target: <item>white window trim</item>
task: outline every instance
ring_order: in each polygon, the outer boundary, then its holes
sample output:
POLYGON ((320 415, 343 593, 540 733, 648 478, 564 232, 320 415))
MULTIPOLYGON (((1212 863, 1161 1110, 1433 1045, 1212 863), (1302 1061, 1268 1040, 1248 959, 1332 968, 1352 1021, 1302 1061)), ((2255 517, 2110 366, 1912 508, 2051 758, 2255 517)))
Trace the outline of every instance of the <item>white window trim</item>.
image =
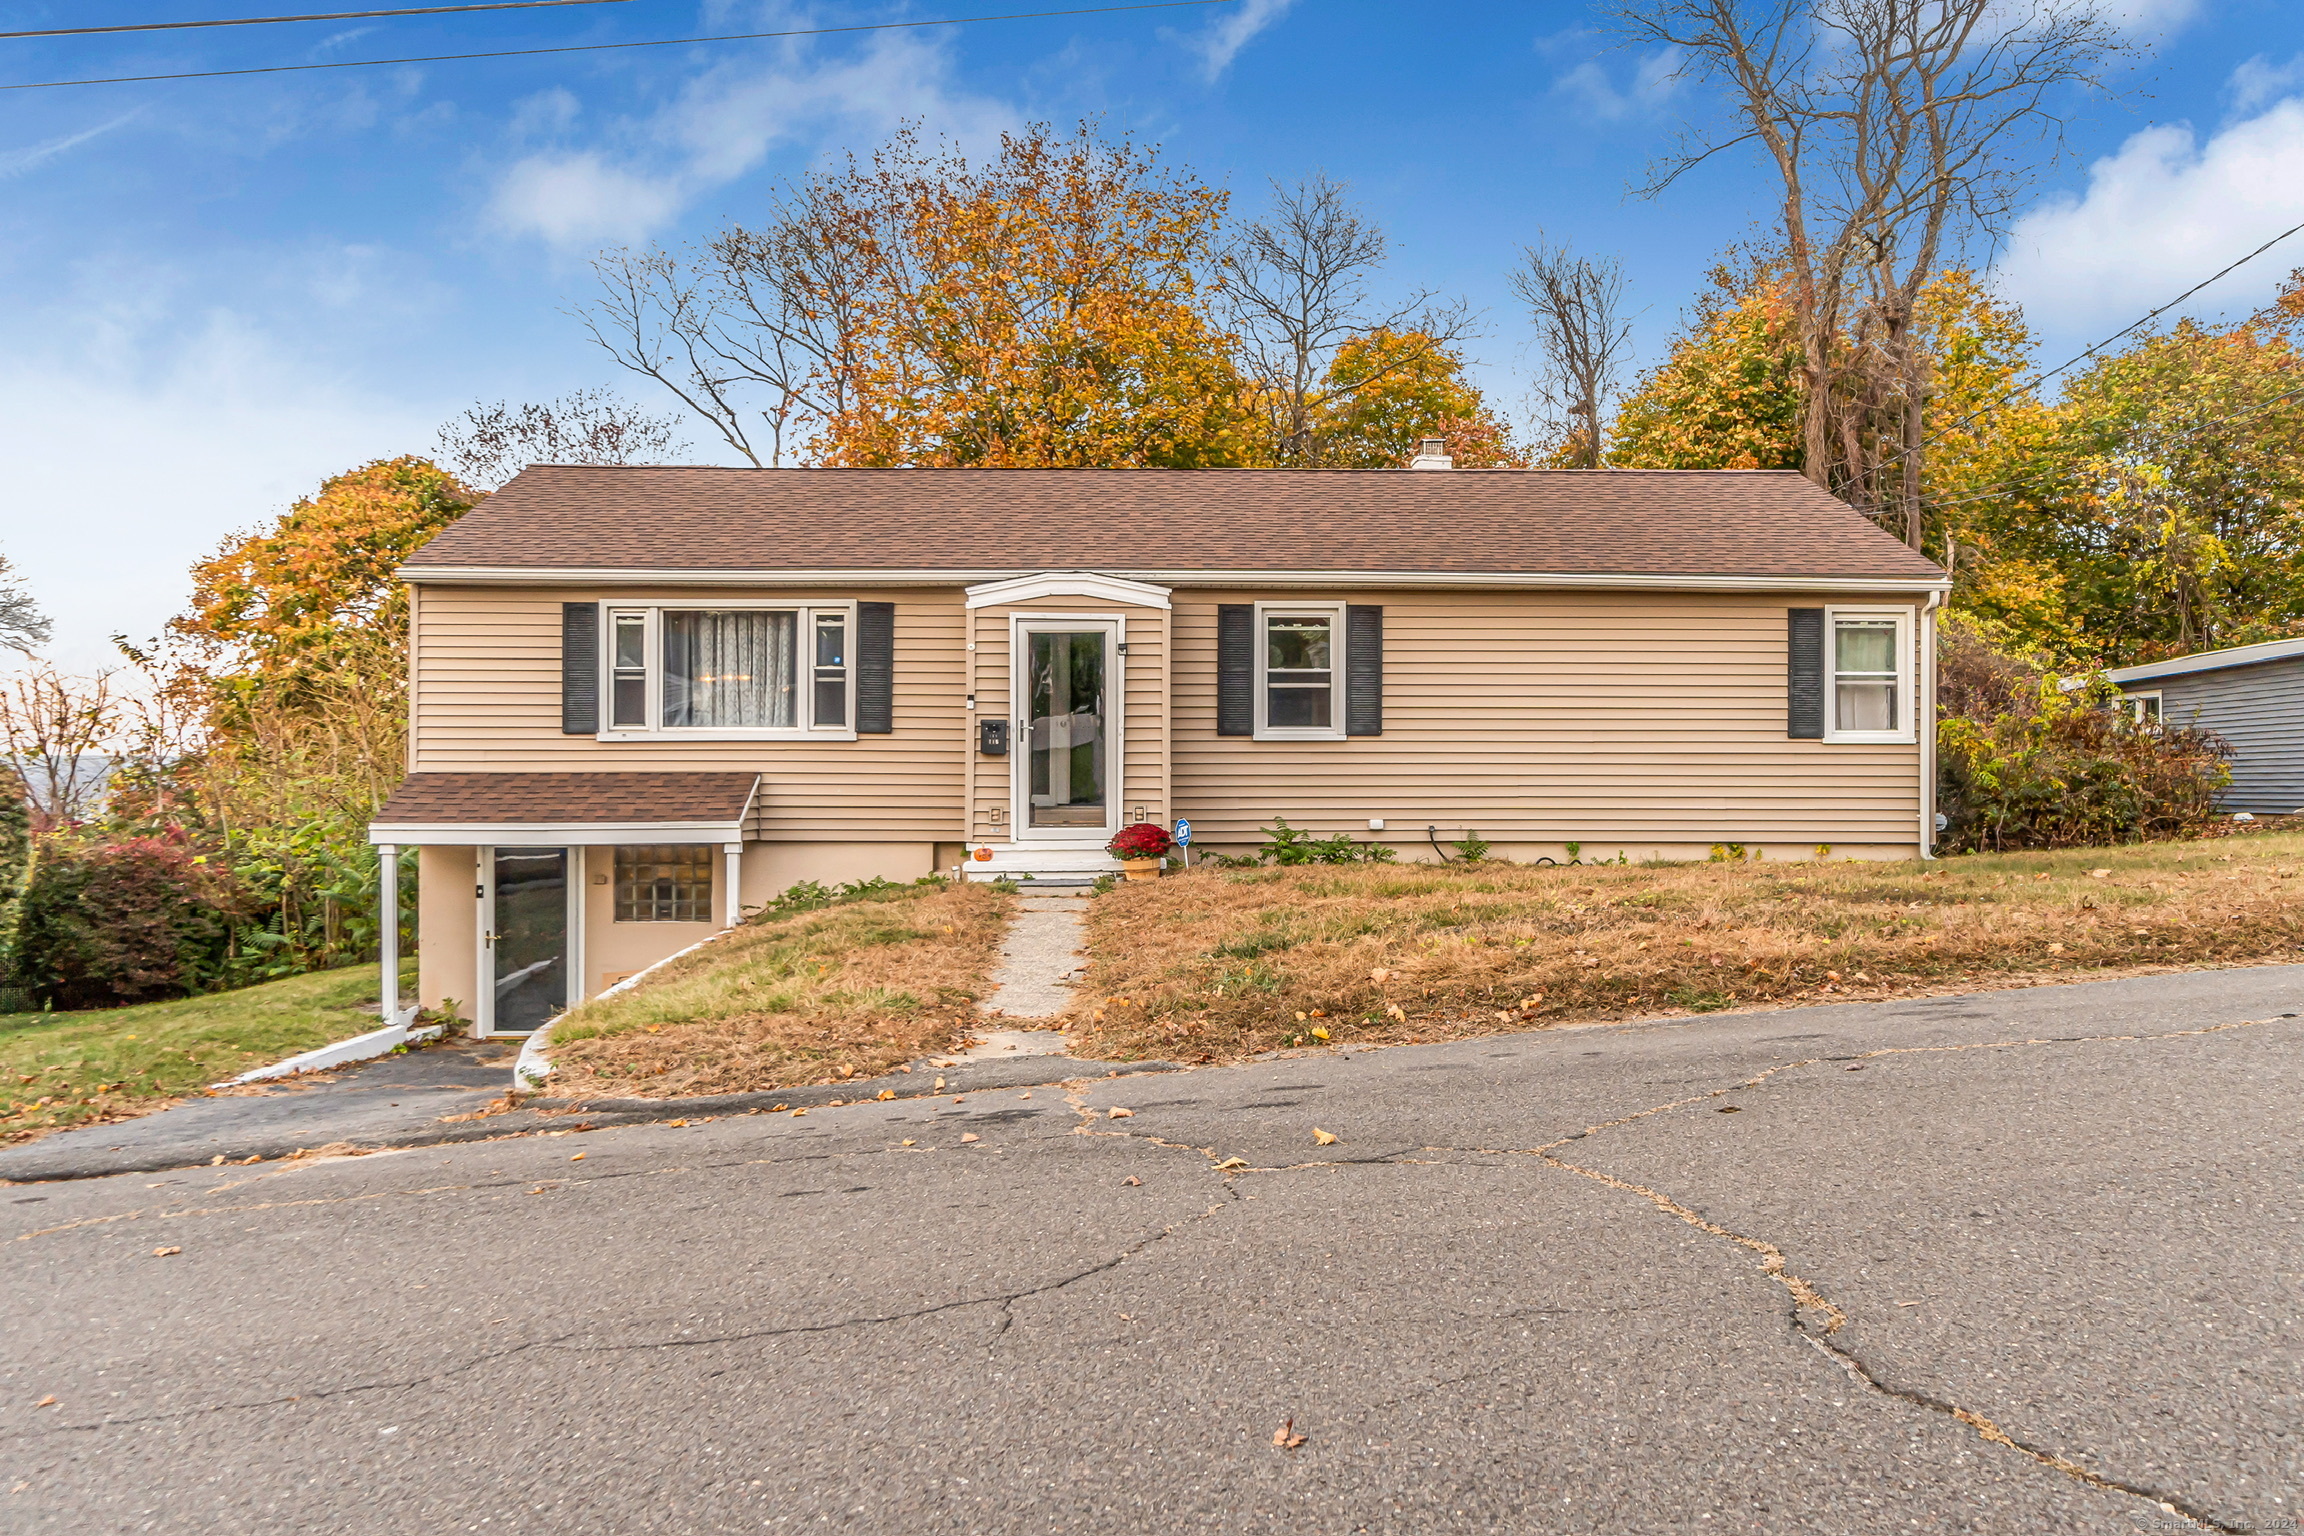
POLYGON ((857 603, 767 599, 649 600, 626 602, 600 602, 599 727, 595 738, 603 742, 785 740, 856 741, 857 603), (662 614, 666 611, 772 610, 797 614, 795 708, 800 723, 790 727, 662 727, 662 614), (843 614, 846 627, 847 675, 846 726, 818 727, 813 724, 815 625, 818 614, 843 614), (647 679, 644 728, 614 726, 615 628, 617 615, 637 612, 646 615, 645 651, 647 679))
POLYGON ((1919 741, 1915 725, 1919 709, 1913 609, 1900 607, 1828 607, 1825 611, 1824 636, 1824 684, 1827 727, 1823 740, 1828 743, 1869 744, 1911 744, 1919 741), (1895 620, 1896 681, 1901 728, 1889 731, 1840 730, 1837 723, 1838 684, 1836 626, 1842 619, 1895 620))
POLYGON ((1346 736, 1346 605, 1340 602, 1260 602, 1255 605, 1253 638, 1254 654, 1254 739, 1264 741, 1344 740, 1346 736), (1267 618, 1323 616, 1331 622, 1331 726, 1324 728, 1293 727, 1275 728, 1267 723, 1269 695, 1267 679, 1269 653, 1267 618))
POLYGON ((2165 721, 2165 703, 2162 689, 2126 691, 2121 696, 2120 707, 2131 719, 2141 723, 2148 718, 2157 721, 2165 721), (2148 699, 2156 707, 2148 717, 2143 709, 2143 703, 2148 699))

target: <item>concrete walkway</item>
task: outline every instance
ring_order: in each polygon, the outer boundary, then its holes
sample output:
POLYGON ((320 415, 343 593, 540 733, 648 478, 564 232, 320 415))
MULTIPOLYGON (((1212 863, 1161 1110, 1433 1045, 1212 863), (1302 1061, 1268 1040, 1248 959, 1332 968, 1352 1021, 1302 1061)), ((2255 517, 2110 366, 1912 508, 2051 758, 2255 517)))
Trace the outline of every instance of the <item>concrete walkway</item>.
MULTIPOLYGON (((1084 969, 1085 915, 1090 901, 1082 895, 1026 895, 1022 899, 993 974, 994 992, 980 1007, 988 1021, 1044 1021, 1058 1018, 1070 1003, 1073 983, 1084 969)), ((1059 1030, 994 1026, 978 1032, 976 1045, 944 1060, 974 1061, 1019 1055, 1053 1055, 1065 1052, 1066 1040, 1059 1030)))

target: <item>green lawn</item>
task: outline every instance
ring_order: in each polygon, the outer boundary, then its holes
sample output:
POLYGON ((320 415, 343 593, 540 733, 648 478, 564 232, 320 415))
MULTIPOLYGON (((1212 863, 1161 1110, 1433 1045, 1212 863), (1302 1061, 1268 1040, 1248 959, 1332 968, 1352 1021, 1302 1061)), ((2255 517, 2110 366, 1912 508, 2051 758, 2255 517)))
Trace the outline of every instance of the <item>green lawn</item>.
MULTIPOLYGON (((142 1111, 290 1055, 379 1027, 379 1016, 358 1007, 377 1000, 376 968, 355 966, 275 981, 224 993, 123 1008, 69 1013, 0 1014, 0 1140, 17 1141, 46 1130, 142 1111)), ((414 979, 413 961, 403 975, 414 979)))

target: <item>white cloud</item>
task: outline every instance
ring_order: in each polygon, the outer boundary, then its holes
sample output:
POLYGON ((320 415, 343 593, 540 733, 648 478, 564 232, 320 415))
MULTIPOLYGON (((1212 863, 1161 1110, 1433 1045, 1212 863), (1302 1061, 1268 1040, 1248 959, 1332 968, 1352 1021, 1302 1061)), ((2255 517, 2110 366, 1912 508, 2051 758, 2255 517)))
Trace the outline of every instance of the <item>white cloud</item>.
POLYGON ((1619 88, 1599 60, 1590 59, 1554 80, 1552 92, 1567 97, 1594 117, 1611 122, 1653 112, 1667 105, 1680 88, 1681 55, 1678 49, 1664 48, 1640 57, 1626 86, 1619 88))
MULTIPOLYGON (((2188 124, 2152 126, 2131 136, 2116 153, 2091 165, 2086 194, 2054 199, 2019 222, 1995 274, 1999 284, 2041 329, 2057 334, 2112 331, 2167 301, 2276 233, 2304 220, 2304 99, 2290 97, 2224 127, 2203 143, 2188 124)), ((2191 300, 2186 310, 2203 316, 2236 307, 2252 309, 2269 298, 2280 275, 2304 261, 2304 246, 2277 248, 2191 300)))
POLYGON ((684 200, 680 177, 656 178, 608 164, 598 152, 586 151, 571 153, 548 152, 523 158, 507 171, 497 187, 492 210, 498 223, 513 230, 536 235, 562 247, 638 241, 676 215, 684 200))
POLYGON ((1201 56, 1204 79, 1212 82, 1221 76, 1250 41, 1279 21, 1292 7, 1295 0, 1240 0, 1196 34, 1179 34, 1164 29, 1163 36, 1182 42, 1185 47, 1201 56))
POLYGON ((2235 70, 2229 84, 2234 110, 2243 113, 2251 112, 2271 101, 2304 85, 2304 54, 2300 54, 2283 65, 2273 65, 2261 55, 2250 58, 2235 70))
POLYGON ((143 109, 138 108, 95 126, 16 150, 0 150, 0 181, 25 174, 85 143, 124 125, 142 114, 143 109))
MULTIPOLYGON (((757 170, 774 150, 797 143, 879 138, 906 119, 976 149, 1017 121, 1015 112, 998 102, 955 88, 948 43, 916 34, 880 34, 849 55, 817 60, 801 43, 779 47, 773 63, 732 62, 715 66, 690 79, 674 100, 647 118, 610 123, 594 145, 535 148, 496 175, 489 221, 507 232, 535 236, 564 249, 642 239, 669 223, 701 196, 757 170)), ((512 127, 517 139, 564 138, 576 129, 581 104, 563 89, 521 102, 512 127)))

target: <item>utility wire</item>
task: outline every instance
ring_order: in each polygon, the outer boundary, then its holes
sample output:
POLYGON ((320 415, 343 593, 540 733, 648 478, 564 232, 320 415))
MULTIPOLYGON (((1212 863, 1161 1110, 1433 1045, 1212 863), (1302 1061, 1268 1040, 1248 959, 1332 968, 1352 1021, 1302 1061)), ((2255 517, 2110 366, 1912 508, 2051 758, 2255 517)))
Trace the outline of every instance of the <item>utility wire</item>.
POLYGON ((493 0, 487 3, 283 16, 219 19, 22 31, 0 32, 0 40, 74 36, 304 22, 366 19, 595 4, 628 3, 632 0, 493 0))
POLYGON ((2277 245, 2304 230, 2304 222, 2283 231, 2128 326, 2088 348, 2058 366, 2034 374, 2007 389, 2003 394, 1954 421, 1938 428, 1914 448, 1899 451, 1877 466, 1877 473, 1940 441, 1945 435, 1970 424, 2003 405, 2018 394, 2077 365, 2137 331, 2186 300, 2277 245))
MULTIPOLYGON (((1981 501, 1996 500, 2000 492, 2061 477, 2066 471, 2060 468, 2023 476, 1973 489, 1970 494, 1948 499, 1922 498, 1929 509, 1938 510, 1981 501)), ((2247 421, 2291 400, 2304 396, 2304 385, 2281 392, 2243 410, 2205 422, 2197 422, 2192 425, 2234 426, 2247 421)))
POLYGON ((0 84, 0 91, 215 78, 396 65, 550 55, 736 41, 914 29, 1006 20, 1041 19, 1236 3, 1236 0, 1144 0, 1140 3, 1047 11, 748 33, 397 58, 357 60, 238 69, 0 84))

